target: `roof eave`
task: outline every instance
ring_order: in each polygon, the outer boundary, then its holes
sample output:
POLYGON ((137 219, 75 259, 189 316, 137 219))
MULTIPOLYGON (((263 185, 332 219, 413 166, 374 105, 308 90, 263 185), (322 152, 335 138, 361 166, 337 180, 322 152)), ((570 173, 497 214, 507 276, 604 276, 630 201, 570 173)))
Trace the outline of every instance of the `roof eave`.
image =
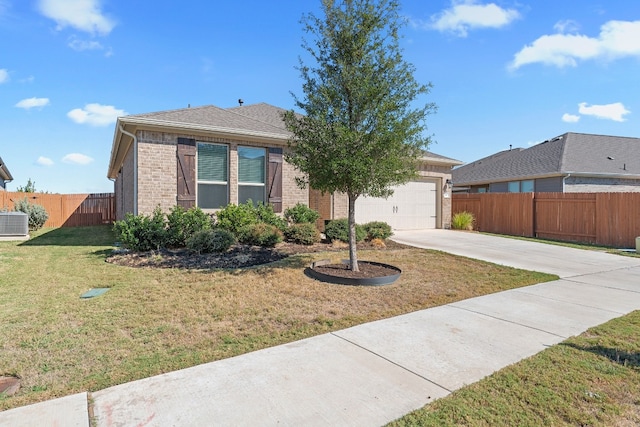
POLYGON ((8 182, 13 181, 13 177, 12 176, 1 157, 0 158, 0 177, 3 181, 8 182))

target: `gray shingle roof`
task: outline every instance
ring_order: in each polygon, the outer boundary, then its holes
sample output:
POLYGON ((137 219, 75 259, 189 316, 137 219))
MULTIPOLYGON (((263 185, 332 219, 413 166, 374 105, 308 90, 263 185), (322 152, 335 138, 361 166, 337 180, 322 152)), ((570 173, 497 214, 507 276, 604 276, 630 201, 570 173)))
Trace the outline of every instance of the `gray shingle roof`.
POLYGON ((525 179, 547 176, 558 176, 571 173, 602 175, 629 175, 630 179, 640 176, 640 138, 621 137, 574 133, 567 133, 526 149, 519 148, 500 152, 454 169, 452 175, 455 186, 525 179))
MULTIPOLYGON (((126 116, 124 119, 133 121, 140 119, 155 120, 169 123, 184 124, 189 124, 215 127, 235 131, 261 132, 289 137, 289 134, 282 124, 279 126, 274 124, 271 118, 274 114, 273 111, 265 107, 262 108, 250 109, 251 106, 237 108, 247 108, 245 114, 241 114, 236 108, 230 109, 224 109, 211 105, 189 108, 126 116), (249 111, 260 112, 259 117, 264 117, 266 121, 258 119, 247 114, 249 111)), ((273 109, 278 108, 269 106, 273 109)))

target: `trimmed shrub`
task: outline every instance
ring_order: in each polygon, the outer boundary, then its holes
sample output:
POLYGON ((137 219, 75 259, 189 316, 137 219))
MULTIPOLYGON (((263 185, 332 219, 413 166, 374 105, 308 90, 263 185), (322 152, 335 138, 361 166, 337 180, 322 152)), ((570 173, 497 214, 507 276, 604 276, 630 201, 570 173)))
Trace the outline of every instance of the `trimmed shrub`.
POLYGON ((474 215, 472 213, 465 211, 454 214, 452 218, 452 225, 451 223, 453 229, 462 230, 473 230, 473 226, 475 221, 474 215))
POLYGON ((128 213, 124 220, 118 221, 114 224, 114 231, 118 239, 125 247, 135 251, 148 251, 165 247, 167 239, 166 226, 164 215, 158 206, 151 216, 141 215, 136 216, 132 214, 128 213))
POLYGON ((205 213, 198 207, 193 207, 187 210, 176 204, 167 216, 167 246, 172 247, 184 247, 188 238, 199 231, 212 229, 212 224, 211 217, 205 213))
MULTIPOLYGON (((349 241, 349 228, 347 219, 339 219, 335 220, 329 221, 325 227, 325 234, 327 238, 331 241, 336 241, 336 240, 348 243, 349 241)), ((356 243, 364 240, 367 234, 363 227, 360 225, 356 224, 356 243)))
POLYGON ((204 253, 221 252, 227 252, 231 246, 236 243, 236 239, 233 233, 224 229, 204 229, 194 232, 186 241, 186 245, 189 250, 198 254, 204 253))
POLYGON ((364 228, 367 234, 367 240, 380 239, 385 240, 392 236, 393 234, 392 230, 390 225, 385 222, 379 221, 374 221, 363 225, 364 228))
POLYGON ((311 245, 320 242, 321 238, 319 231, 313 223, 295 223, 290 226, 284 231, 285 239, 290 242, 306 245, 311 245))
POLYGON ((255 245, 265 247, 272 247, 283 241, 283 233, 275 226, 263 223, 259 223, 246 226, 239 231, 238 238, 244 244, 255 245))
POLYGON ((258 223, 256 211, 251 202, 239 205, 229 204, 224 208, 215 213, 216 219, 216 227, 230 231, 238 236, 240 235, 240 230, 248 226, 253 225, 258 223))
POLYGON ((284 214, 284 218, 291 224, 314 223, 320 218, 320 214, 316 211, 301 203, 297 203, 294 207, 289 208, 285 210, 284 214))
POLYGON ((47 220, 49 216, 44 207, 40 205, 36 204, 30 204, 26 196, 25 198, 16 202, 13 209, 17 212, 22 212, 28 214, 28 224, 29 230, 34 231, 40 229, 44 225, 47 220))
MULTIPOLYGON (((263 223, 272 225, 283 231, 286 229, 287 225, 286 221, 275 213, 272 205, 260 202, 257 206, 254 207, 256 213, 257 221, 263 223)), ((250 201, 246 202, 250 204, 250 201)))

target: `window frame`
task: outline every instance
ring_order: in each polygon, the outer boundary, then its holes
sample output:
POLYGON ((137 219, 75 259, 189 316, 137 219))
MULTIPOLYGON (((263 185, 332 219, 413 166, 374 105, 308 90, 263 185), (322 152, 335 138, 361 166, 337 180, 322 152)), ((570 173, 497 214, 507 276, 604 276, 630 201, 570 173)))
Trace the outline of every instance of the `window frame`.
POLYGON ((230 161, 230 146, 227 144, 203 141, 196 141, 196 206, 197 206, 204 210, 217 210, 223 208, 229 204, 230 192, 230 181, 229 177, 230 161), (225 160, 225 181, 220 181, 200 179, 200 146, 210 146, 212 145, 224 147, 226 159, 225 160), (200 185, 211 185, 224 186, 225 200, 224 204, 218 207, 202 207, 200 201, 200 185))

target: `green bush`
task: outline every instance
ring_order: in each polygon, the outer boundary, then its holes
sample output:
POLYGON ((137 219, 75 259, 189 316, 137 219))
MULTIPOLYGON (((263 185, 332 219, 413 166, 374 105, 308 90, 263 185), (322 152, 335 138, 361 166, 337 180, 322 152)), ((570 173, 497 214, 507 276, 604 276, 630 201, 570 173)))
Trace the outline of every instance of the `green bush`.
POLYGON ((204 229, 194 232, 186 241, 186 246, 191 251, 199 254, 203 253, 222 252, 228 251, 231 246, 236 243, 236 239, 233 233, 224 229, 204 229))
POLYGON ((44 207, 40 205, 36 204, 30 204, 26 196, 25 198, 16 202, 14 206, 14 210, 18 212, 22 212, 28 214, 28 224, 29 230, 34 231, 40 229, 44 225, 47 220, 49 216, 44 207))
POLYGON ((258 223, 257 213, 252 203, 247 203, 239 205, 230 204, 215 213, 216 219, 216 227, 230 231, 238 236, 241 229, 258 223))
POLYGON ((452 228, 459 230, 473 230, 473 227, 475 220, 474 216, 471 212, 463 211, 455 214, 452 218, 452 228))
POLYGON ((118 221, 114 224, 114 230, 116 237, 125 247, 135 251, 147 251, 161 248, 166 246, 167 237, 165 217, 160 208, 158 206, 151 216, 127 214, 124 220, 118 221))
MULTIPOLYGON (((272 225, 276 227, 282 231, 286 229, 287 225, 286 221, 275 213, 272 205, 261 203, 254 207, 256 213, 257 221, 263 223, 272 225)), ((250 204, 250 201, 246 202, 250 204)))
POLYGON ((385 240, 392 236, 393 234, 392 230, 390 225, 385 222, 379 221, 374 221, 364 224, 363 226, 367 234, 366 240, 370 240, 379 239, 385 240))
POLYGON ((251 245, 255 245, 265 247, 272 247, 283 241, 283 233, 275 226, 263 223, 254 224, 248 225, 241 229, 238 234, 238 239, 243 243, 251 245))
POLYGON ((184 247, 188 238, 199 231, 212 229, 212 224, 211 217, 205 213, 198 207, 193 207, 187 210, 176 204, 167 216, 167 239, 166 244, 170 247, 184 247))
MULTIPOLYGON (((349 243, 349 228, 347 219, 338 219, 329 221, 325 227, 325 234, 327 238, 331 241, 336 241, 336 240, 349 243)), ((360 225, 356 224, 356 243, 364 240, 367 234, 363 227, 360 225)))
POLYGON ((285 210, 284 214, 284 218, 291 224, 314 223, 320 218, 320 214, 316 211, 301 203, 297 203, 294 207, 289 208, 285 210))
POLYGON ((313 223, 298 223, 290 225, 284 232, 285 239, 290 242, 306 245, 311 245, 320 242, 321 238, 319 231, 313 223))

